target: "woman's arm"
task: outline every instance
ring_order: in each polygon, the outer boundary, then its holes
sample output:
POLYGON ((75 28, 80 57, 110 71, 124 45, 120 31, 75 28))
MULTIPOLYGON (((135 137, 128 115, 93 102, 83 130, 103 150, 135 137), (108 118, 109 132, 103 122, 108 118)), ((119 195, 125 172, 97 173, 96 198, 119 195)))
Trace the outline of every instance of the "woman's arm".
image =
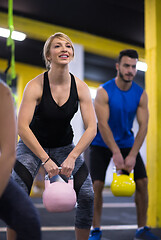
MULTIPOLYGON (((29 126, 32 120, 34 113, 36 105, 38 104, 42 96, 43 87, 42 80, 42 75, 39 75, 38 77, 32 80, 27 84, 25 89, 24 92, 18 116, 18 133, 21 138, 27 147, 43 162, 45 162, 49 157, 42 147, 33 133, 29 126)), ((59 172, 57 165, 50 159, 44 166, 50 177, 51 177, 58 174, 59 172)))

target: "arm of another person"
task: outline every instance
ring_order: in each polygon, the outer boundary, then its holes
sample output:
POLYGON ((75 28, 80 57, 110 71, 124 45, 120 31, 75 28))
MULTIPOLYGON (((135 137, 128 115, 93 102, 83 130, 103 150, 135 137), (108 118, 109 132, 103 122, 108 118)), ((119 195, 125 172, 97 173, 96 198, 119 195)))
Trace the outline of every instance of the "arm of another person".
MULTIPOLYGON (((43 162, 49 158, 48 154, 46 153, 40 144, 32 131, 29 126, 32 120, 34 113, 36 105, 39 104, 42 94, 42 88, 43 90, 42 83, 42 75, 39 75, 39 76, 32 80, 27 84, 25 89, 24 92, 18 116, 18 133, 21 138, 27 147, 43 162)), ((58 166, 50 159, 44 166, 50 177, 51 177, 58 174, 59 172, 58 166)))
POLYGON ((94 109, 91 97, 88 86, 84 82, 77 78, 76 79, 77 88, 80 104, 80 108, 83 121, 85 128, 85 130, 83 134, 75 147, 71 152, 63 163, 62 166, 63 167, 61 172, 67 176, 70 176, 74 168, 75 162, 75 161, 80 154, 85 151, 90 144, 94 137, 95 137, 97 129, 95 112, 94 109))
POLYGON ((98 127, 102 137, 106 145, 109 147, 113 154, 113 160, 115 165, 117 169, 124 169, 124 161, 121 153, 119 148, 116 143, 114 139, 113 134, 109 126, 108 122, 110 114, 110 112, 108 100, 108 95, 104 88, 100 87, 99 87, 97 91, 97 94, 95 100, 95 109, 98 121, 98 127))
POLYGON ((136 161, 136 157, 142 145, 147 133, 148 125, 149 114, 148 107, 148 100, 147 93, 144 91, 141 97, 139 105, 137 110, 137 114, 136 115, 139 126, 139 129, 135 138, 135 140, 132 148, 129 154, 125 160, 125 169, 130 172, 134 168, 136 161))
POLYGON ((16 137, 17 133, 16 128, 16 122, 15 117, 13 100, 11 94, 11 93, 8 87, 2 83, 0 83, 0 198, 9 180, 12 168, 15 162, 16 154, 16 137))

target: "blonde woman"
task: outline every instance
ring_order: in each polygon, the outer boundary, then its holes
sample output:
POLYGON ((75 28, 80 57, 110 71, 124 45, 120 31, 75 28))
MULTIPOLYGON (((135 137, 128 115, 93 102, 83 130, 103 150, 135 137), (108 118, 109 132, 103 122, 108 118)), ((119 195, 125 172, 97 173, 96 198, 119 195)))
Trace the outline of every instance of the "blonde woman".
POLYGON ((74 177, 74 185, 77 195, 77 204, 75 224, 76 240, 87 240, 92 222, 93 212, 93 189, 91 179, 84 161, 81 155, 91 142, 96 134, 96 121, 95 114, 89 90, 85 83, 69 72, 69 64, 74 56, 74 47, 69 37, 62 33, 56 33, 48 38, 45 44, 43 53, 47 69, 47 72, 41 74, 29 82, 25 88, 21 105, 18 117, 18 132, 21 138, 17 147, 17 160, 13 174, 14 179, 29 193, 34 179, 42 163, 50 178, 59 174, 58 166, 62 166, 61 174, 69 178, 72 174, 74 177), (73 143, 73 131, 70 122, 74 115, 78 109, 78 104, 80 104, 80 108, 85 130, 76 146, 73 143))

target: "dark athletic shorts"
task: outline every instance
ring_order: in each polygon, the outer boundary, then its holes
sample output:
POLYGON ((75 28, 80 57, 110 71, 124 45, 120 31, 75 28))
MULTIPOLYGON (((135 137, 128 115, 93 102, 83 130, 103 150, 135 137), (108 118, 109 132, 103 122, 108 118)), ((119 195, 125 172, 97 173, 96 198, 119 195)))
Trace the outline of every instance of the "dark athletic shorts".
MULTIPOLYGON (((108 166, 112 157, 112 152, 107 148, 99 146, 95 146, 91 145, 90 148, 90 171, 93 183, 96 180, 105 181, 105 177, 108 166)), ((135 181, 138 179, 147 178, 147 176, 145 166, 141 156, 139 152, 136 159, 136 163, 134 169, 134 179, 135 181)), ((131 149, 132 148, 122 148, 120 150, 124 158, 127 156, 131 149)))

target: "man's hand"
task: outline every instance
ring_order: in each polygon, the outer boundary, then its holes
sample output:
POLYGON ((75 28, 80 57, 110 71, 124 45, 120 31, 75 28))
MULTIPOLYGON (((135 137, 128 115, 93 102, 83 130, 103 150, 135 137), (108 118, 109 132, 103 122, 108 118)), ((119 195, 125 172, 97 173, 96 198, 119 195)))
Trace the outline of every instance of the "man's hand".
POLYGON ((124 159, 123 158, 121 153, 119 152, 115 153, 113 153, 113 160, 117 170, 120 170, 125 169, 124 159))
POLYGON ((125 159, 125 165, 124 170, 128 171, 129 173, 134 169, 136 162, 136 157, 132 156, 133 155, 128 155, 125 159))

